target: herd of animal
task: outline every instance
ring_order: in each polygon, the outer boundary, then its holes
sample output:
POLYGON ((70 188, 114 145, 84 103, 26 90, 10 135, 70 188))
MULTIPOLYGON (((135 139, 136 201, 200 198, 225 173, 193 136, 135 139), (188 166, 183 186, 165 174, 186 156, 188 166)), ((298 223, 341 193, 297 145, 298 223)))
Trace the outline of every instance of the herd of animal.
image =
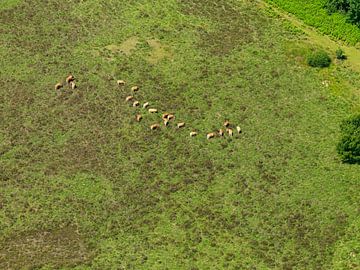
MULTIPOLYGON (((233 125, 226 119, 223 124, 224 128, 225 129, 221 128, 214 132, 207 133, 205 137, 209 140, 217 137, 222 137, 226 135, 226 134, 231 137, 234 135, 233 125)), ((136 94, 141 88, 138 86, 134 86, 130 88, 131 94, 125 97, 125 102, 131 102, 132 107, 139 107, 141 106, 140 102, 134 98, 136 94)), ((168 127, 171 121, 175 121, 175 115, 172 113, 163 112, 161 117, 164 127, 168 127)), ((76 89, 75 77, 70 73, 65 80, 66 84, 72 89, 76 89)), ((154 115, 160 112, 155 108, 151 108, 149 102, 143 102, 142 107, 143 109, 149 111, 147 112, 154 115)), ((150 130, 156 130, 161 128, 160 123, 154 123, 150 125, 150 130)), ((144 119, 142 114, 135 114, 135 121, 140 122, 144 119)), ((185 122, 176 122, 176 128, 181 129, 185 127, 185 122)), ((124 80, 117 80, 117 85, 121 87, 125 87, 126 83, 124 80)), ((64 83, 59 82, 55 86, 55 90, 58 90, 64 87, 64 83)), ((194 137, 198 135, 198 131, 193 130, 189 133, 190 137, 194 137)), ((236 130, 239 135, 242 131, 240 126, 236 126, 236 130)))

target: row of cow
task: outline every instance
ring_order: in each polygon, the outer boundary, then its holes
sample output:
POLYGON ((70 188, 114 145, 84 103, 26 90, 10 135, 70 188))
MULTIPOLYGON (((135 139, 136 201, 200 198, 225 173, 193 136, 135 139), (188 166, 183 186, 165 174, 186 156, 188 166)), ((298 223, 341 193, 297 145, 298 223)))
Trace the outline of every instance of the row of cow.
MULTIPOLYGON (((206 138, 209 140, 216 137, 222 137, 225 135, 225 131, 232 138, 234 131, 231 124, 228 120, 225 120, 224 125, 225 130, 221 128, 215 132, 211 132, 206 134, 206 138)), ((132 94, 125 97, 125 102, 132 102, 132 107, 138 107, 141 105, 139 101, 135 99, 135 93, 141 89, 137 86, 133 86, 131 89, 132 94)), ((171 121, 175 119, 175 115, 172 113, 163 113, 161 118, 162 118, 164 126, 167 127, 171 121)), ((148 113, 158 113, 158 110, 155 108, 149 108, 150 104, 149 102, 145 102, 142 106, 143 109, 147 109, 148 113)), ((160 129, 160 123, 155 123, 149 126, 151 130, 155 130, 160 129)), ((136 114, 135 118, 137 122, 141 122, 144 117, 140 114, 136 114)), ((185 127, 185 122, 178 122, 176 125, 178 129, 185 127)), ((126 83, 124 80, 118 80, 117 83, 119 86, 124 87, 126 83)), ((194 137, 198 135, 198 132, 194 130, 190 132, 190 137, 194 137)), ((239 135, 242 131, 240 126, 236 126, 236 130, 239 135)))

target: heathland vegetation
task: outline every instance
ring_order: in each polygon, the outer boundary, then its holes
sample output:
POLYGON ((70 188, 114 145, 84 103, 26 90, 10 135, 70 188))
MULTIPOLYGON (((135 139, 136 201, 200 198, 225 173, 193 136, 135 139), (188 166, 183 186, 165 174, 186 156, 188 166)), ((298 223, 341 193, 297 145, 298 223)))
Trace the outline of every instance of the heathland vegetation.
MULTIPOLYGON (((342 162, 356 156, 356 120, 343 121, 360 112, 360 75, 347 66, 348 60, 337 60, 335 52, 312 44, 308 38, 290 24, 248 0, 138 0, 46 1, 1 1, 0 25, 0 269, 74 269, 79 270, 106 269, 237 269, 356 270, 360 266, 359 237, 360 165, 342 162), (242 127, 242 133, 206 141, 206 132, 215 132, 225 119, 242 127), (176 118, 187 124, 179 129, 172 123, 155 131, 149 128, 165 112, 175 113, 176 118), (308 55, 325 50, 332 62, 327 68, 308 67, 308 55), (133 106, 124 101, 130 94, 143 104, 147 100, 160 113, 146 114, 142 106, 133 106), (63 81, 70 71, 75 77, 77 86, 54 89, 55 83, 63 81), (130 91, 133 85, 139 86, 139 92, 130 91), (141 121, 135 121, 138 114, 145 115, 141 121), (190 137, 192 130, 199 132, 198 136, 190 137)), ((352 31, 342 37, 354 42, 359 38, 358 27, 352 31)), ((310 1, 302 2, 300 12, 310 1)))

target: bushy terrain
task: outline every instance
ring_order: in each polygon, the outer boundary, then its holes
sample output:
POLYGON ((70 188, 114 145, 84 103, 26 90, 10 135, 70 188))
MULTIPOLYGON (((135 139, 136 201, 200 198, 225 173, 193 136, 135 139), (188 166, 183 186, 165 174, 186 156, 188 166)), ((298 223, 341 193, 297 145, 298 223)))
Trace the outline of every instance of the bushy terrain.
POLYGON ((275 4, 284 10, 293 14, 297 16, 307 24, 317 28, 321 32, 325 34, 333 36, 334 38, 342 40, 348 43, 353 45, 357 44, 360 40, 360 28, 356 25, 348 21, 348 16, 345 14, 339 12, 335 12, 329 15, 329 11, 326 7, 329 1, 330 0, 314 0, 310 1, 296 0, 266 0, 267 2, 275 4))
POLYGON ((360 76, 340 64, 321 71, 307 66, 306 57, 312 49, 297 33, 280 21, 270 17, 251 2, 234 0, 183 0, 149 1, 145 0, 41 1, 10 1, 0 13, 0 269, 335 269, 356 269, 359 265, 359 203, 360 199, 359 166, 343 164, 337 154, 336 145, 340 136, 340 123, 351 113, 358 111, 360 76), (136 110, 124 102, 130 86, 136 84, 141 87, 137 97, 141 102, 148 101, 159 110, 175 112, 177 120, 187 122, 186 128, 178 131, 172 126, 153 133, 148 127, 159 117, 145 114, 141 124, 134 121, 136 110), (207 141, 204 135, 222 125, 224 118, 242 126, 243 134, 207 141), (76 76, 78 89, 55 91, 53 86, 70 72, 76 76), (127 89, 118 88, 116 79, 127 80, 127 89), (188 132, 193 129, 199 130, 199 136, 190 139, 188 132))

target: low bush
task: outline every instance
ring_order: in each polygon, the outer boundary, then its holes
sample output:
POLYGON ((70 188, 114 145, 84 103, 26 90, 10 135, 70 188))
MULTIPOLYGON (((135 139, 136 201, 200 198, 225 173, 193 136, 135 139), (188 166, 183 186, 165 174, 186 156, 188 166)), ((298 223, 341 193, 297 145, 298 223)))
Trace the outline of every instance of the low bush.
POLYGON ((347 58, 344 52, 341 48, 340 48, 336 50, 336 58, 340 60, 345 60, 347 58))
POLYGON ((326 51, 320 50, 321 51, 316 51, 310 54, 307 59, 308 65, 312 67, 317 67, 321 68, 328 67, 331 63, 331 59, 327 53, 326 51))

